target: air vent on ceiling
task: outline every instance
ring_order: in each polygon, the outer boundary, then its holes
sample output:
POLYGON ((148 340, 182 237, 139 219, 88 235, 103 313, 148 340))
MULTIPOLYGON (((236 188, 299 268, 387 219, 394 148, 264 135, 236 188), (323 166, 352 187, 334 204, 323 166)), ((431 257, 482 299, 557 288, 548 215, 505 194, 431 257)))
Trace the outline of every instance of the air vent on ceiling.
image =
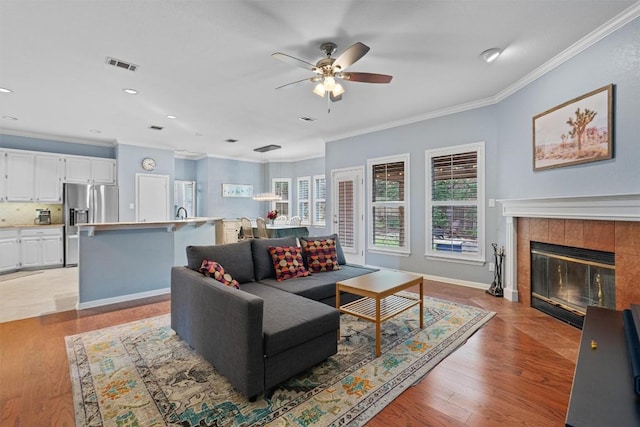
POLYGON ((124 61, 114 58, 110 57, 106 57, 106 63, 113 66, 120 68, 126 69, 132 71, 136 71, 139 66, 135 64, 124 61))
POLYGON ((305 116, 301 116, 303 117, 299 117, 299 121, 300 120, 308 122, 314 122, 317 120, 314 118, 309 117, 305 116))
POLYGON ((238 142, 238 139, 228 138, 230 139, 226 139, 225 142, 230 143, 234 143, 238 142))
POLYGON ((163 130, 163 127, 162 126, 152 125, 148 127, 150 128, 149 129, 161 131, 159 130, 163 130))
POLYGON ((281 148, 281 146, 272 144, 266 146, 255 148, 254 151, 259 152, 267 152, 279 149, 281 148))

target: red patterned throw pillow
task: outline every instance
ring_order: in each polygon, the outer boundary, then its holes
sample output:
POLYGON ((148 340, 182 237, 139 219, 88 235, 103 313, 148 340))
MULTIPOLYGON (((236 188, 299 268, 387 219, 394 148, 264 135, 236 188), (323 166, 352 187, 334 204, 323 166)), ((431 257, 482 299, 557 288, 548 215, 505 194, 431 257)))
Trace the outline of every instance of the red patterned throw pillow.
POLYGON ((269 253, 272 258, 277 281, 281 281, 292 278, 299 277, 304 277, 310 274, 304 266, 300 247, 292 246, 275 247, 271 246, 269 248, 269 253))
POLYGON ((330 239, 308 240, 309 239, 301 240, 302 248, 305 254, 308 269, 312 272, 322 272, 333 271, 341 269, 338 263, 335 243, 335 239, 330 239))
POLYGON ((218 263, 214 261, 207 260, 203 260, 202 264, 199 270, 206 276, 211 277, 221 283, 228 286, 238 289, 240 289, 239 282, 233 279, 230 274, 226 273, 223 267, 218 263))

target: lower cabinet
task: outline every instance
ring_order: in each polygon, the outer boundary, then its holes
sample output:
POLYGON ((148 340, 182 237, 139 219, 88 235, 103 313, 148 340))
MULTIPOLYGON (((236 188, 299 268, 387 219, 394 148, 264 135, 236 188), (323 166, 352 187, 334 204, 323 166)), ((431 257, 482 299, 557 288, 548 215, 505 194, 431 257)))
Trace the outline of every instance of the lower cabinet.
POLYGON ((0 230, 0 272, 16 270, 23 268, 34 268, 56 266, 61 266, 63 263, 63 241, 62 228, 59 227, 39 228, 0 230))
POLYGON ((18 235, 18 230, 14 229, 9 230, 0 230, 0 272, 10 271, 18 269, 20 265, 20 255, 18 235))
POLYGON ((63 261, 62 231, 60 227, 50 228, 24 229, 20 231, 21 255, 22 256, 21 263, 21 268, 43 267, 47 266, 62 265, 63 261))
POLYGON ((216 244, 234 243, 238 241, 238 235, 240 231, 240 221, 236 220, 223 219, 215 222, 216 244))

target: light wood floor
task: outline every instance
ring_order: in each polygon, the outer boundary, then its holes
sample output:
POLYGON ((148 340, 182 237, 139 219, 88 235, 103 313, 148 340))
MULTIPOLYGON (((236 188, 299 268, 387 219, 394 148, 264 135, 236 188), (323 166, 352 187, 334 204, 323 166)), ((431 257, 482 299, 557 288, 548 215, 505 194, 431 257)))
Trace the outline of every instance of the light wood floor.
MULTIPOLYGON (((489 296, 480 290, 432 282, 428 282, 425 294, 496 311, 497 315, 455 352, 436 367, 420 382, 407 390, 366 425, 373 427, 404 426, 560 426, 564 424, 581 331, 528 307, 489 296)), ((78 312, 74 310, 15 321, 0 323, 0 426, 27 427, 50 426, 74 426, 71 388, 64 336, 167 313, 171 310, 168 295, 140 301, 78 312)))

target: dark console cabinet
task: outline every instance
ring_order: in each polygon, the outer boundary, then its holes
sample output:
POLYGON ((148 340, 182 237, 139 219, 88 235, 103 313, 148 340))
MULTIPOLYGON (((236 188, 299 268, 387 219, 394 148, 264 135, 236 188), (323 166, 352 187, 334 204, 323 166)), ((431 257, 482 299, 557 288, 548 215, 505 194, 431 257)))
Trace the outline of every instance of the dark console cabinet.
POLYGON ((632 370, 628 353, 622 312, 593 306, 588 306, 585 318, 566 420, 566 426, 577 427, 627 426, 632 427, 640 427, 640 400, 634 392, 632 370), (596 340, 597 348, 592 350, 591 340, 596 340))

